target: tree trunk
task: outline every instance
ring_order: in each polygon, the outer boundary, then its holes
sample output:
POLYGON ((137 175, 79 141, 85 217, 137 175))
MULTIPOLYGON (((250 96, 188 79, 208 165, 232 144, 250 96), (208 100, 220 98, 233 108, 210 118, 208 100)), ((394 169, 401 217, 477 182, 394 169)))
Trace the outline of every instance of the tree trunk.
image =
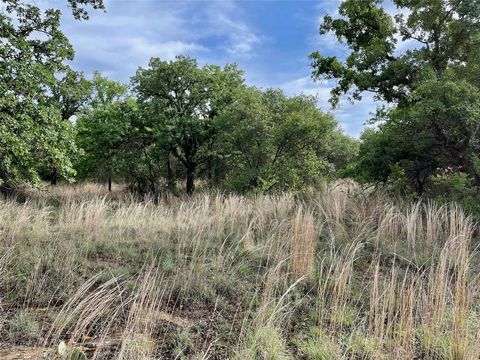
POLYGON ((167 177, 167 187, 170 193, 174 194, 176 193, 175 184, 175 179, 171 165, 171 161, 170 154, 169 152, 167 155, 166 165, 167 177))
POLYGON ((213 163, 211 159, 209 157, 206 163, 207 167, 207 177, 209 181, 210 184, 215 183, 215 172, 213 167, 213 163))
POLYGON ((150 177, 150 194, 152 195, 156 195, 156 187, 155 178, 150 177))
POLYGON ((108 181, 108 191, 111 192, 112 190, 112 178, 113 177, 109 176, 108 181))
POLYGON ((186 188, 186 192, 189 196, 192 195, 195 189, 195 183, 194 185, 195 175, 195 166, 189 166, 188 168, 187 166, 187 171, 186 188))
POLYGON ((51 179, 50 181, 53 186, 57 185, 58 181, 58 170, 57 168, 53 168, 51 174, 51 179))

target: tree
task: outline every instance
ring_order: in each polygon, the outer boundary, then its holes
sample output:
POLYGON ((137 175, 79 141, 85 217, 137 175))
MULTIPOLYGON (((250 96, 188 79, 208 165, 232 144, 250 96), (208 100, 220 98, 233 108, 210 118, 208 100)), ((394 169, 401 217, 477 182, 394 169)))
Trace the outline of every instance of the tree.
POLYGON ((224 176, 227 187, 236 190, 243 191, 258 188, 262 182, 264 169, 271 151, 268 147, 268 139, 264 136, 270 136, 269 127, 271 123, 270 114, 264 101, 262 92, 258 89, 249 87, 237 92, 235 101, 226 108, 219 123, 221 129, 217 146, 225 167, 224 176))
MULTIPOLYGON (((449 79, 446 73, 441 80, 427 81, 417 87, 408 98, 391 113, 391 121, 397 123, 403 133, 408 136, 405 141, 413 149, 417 149, 417 159, 424 159, 430 155, 430 175, 440 169, 454 167, 468 174, 474 186, 480 187, 480 171, 476 165, 480 151, 480 89, 464 80, 458 79, 449 79), (413 139, 417 142, 421 140, 419 144, 411 144, 413 139)), ((419 188, 417 192, 421 193, 423 189, 419 188)))
POLYGON ((52 95, 51 97, 52 103, 56 108, 60 109, 62 120, 70 120, 72 116, 77 115, 83 110, 85 110, 92 95, 92 82, 88 81, 82 72, 77 72, 68 67, 67 66, 62 74, 64 76, 53 83, 51 90, 52 95))
POLYGON ((119 82, 104 77, 99 72, 95 72, 90 83, 90 95, 88 99, 90 106, 78 119, 76 123, 76 137, 77 143, 84 153, 78 162, 77 167, 82 178, 95 178, 108 183, 109 192, 111 191, 113 178, 121 177, 125 154, 125 146, 131 127, 132 118, 137 112, 136 100, 127 98, 127 87, 119 82))
POLYGON ((127 86, 121 83, 107 78, 102 76, 100 72, 96 71, 93 76, 91 83, 92 91, 90 104, 92 108, 96 109, 100 108, 107 109, 109 105, 115 102, 120 102, 126 99, 127 95, 127 86))
POLYGON ((397 188, 399 184, 409 189, 400 189, 405 193, 409 193, 414 190, 418 193, 422 193, 429 176, 436 169, 437 165, 433 156, 427 152, 424 152, 422 148, 426 141, 417 134, 407 134, 418 139, 414 142, 406 141, 407 137, 395 123, 391 122, 379 126, 381 127, 377 129, 368 128, 364 131, 361 137, 360 154, 351 174, 361 183, 379 183, 393 185, 397 188))
MULTIPOLYGON (((313 78, 318 79, 338 79, 338 84, 332 91, 332 104, 337 105, 341 95, 349 93, 354 100, 359 100, 364 92, 372 92, 377 99, 385 101, 392 105, 385 118, 389 126, 380 126, 378 144, 382 144, 384 138, 396 138, 400 148, 392 158, 409 176, 418 193, 423 192, 424 182, 433 174, 443 168, 455 167, 469 175, 473 183, 480 187, 480 175, 478 167, 480 117, 478 111, 479 78, 475 71, 479 69, 480 3, 467 0, 393 0, 400 12, 393 17, 381 7, 382 0, 346 0, 340 5, 339 14, 343 17, 336 19, 326 15, 320 29, 321 33, 333 32, 337 39, 348 46, 350 53, 343 62, 336 57, 324 56, 317 52, 312 54, 313 78), (410 45, 402 50, 398 41, 399 37, 410 45), (393 137, 392 129, 398 132, 393 137)), ((382 171, 375 172, 383 177, 382 171)))
MULTIPOLYGON (((110 190, 112 179, 115 174, 112 152, 117 152, 114 148, 108 149, 107 145, 118 144, 118 139, 111 139, 105 138, 95 139, 91 134, 98 136, 109 136, 115 133, 108 130, 104 126, 115 125, 115 120, 111 118, 118 115, 118 110, 110 105, 126 100, 128 86, 102 76, 98 71, 94 72, 92 81, 88 81, 83 74, 74 71, 67 67, 64 77, 55 82, 51 90, 52 94, 52 103, 55 107, 60 109, 64 121, 68 121, 74 115, 80 115, 81 110, 86 114, 84 120, 80 122, 83 127, 79 134, 77 130, 77 141, 87 153, 86 157, 80 160, 77 168, 82 170, 81 177, 96 177, 103 180, 107 179, 110 190), (95 148, 98 144, 100 148, 95 148), (101 166, 106 167, 101 170, 101 166)), ((54 186, 57 182, 59 172, 56 167, 52 167, 47 177, 54 186)), ((71 159, 77 154, 73 152, 70 156, 71 159)))
POLYGON ((309 185, 315 185, 333 170, 333 164, 327 160, 327 143, 332 141, 338 130, 333 117, 320 111, 317 107, 315 98, 306 96, 287 97, 279 90, 272 89, 262 92, 255 88, 247 88, 238 92, 236 99, 223 114, 223 126, 218 153, 223 152, 223 158, 227 160, 226 186, 237 191, 260 190, 267 191, 275 189, 283 190, 300 191, 309 185))
POLYGON ((131 99, 122 102, 117 102, 109 104, 104 108, 93 109, 78 119, 76 125, 76 138, 78 146, 85 152, 77 165, 79 172, 83 178, 93 178, 108 182, 109 192, 112 188, 112 182, 114 178, 121 178, 124 167, 126 156, 125 152, 127 140, 129 135, 132 130, 132 117, 135 116, 137 110, 135 100, 131 99))
MULTIPOLYGON (((73 59, 73 50, 67 39, 60 30, 60 10, 49 9, 42 13, 38 7, 18 0, 4 0, 4 7, 0 13, 0 165, 0 190, 5 193, 11 192, 22 182, 34 183, 38 181, 38 167, 45 159, 49 159, 54 167, 58 168, 61 175, 68 177, 74 175, 68 155, 74 146, 71 126, 63 121, 59 110, 49 102, 48 89, 53 87, 56 82, 55 73, 64 69, 63 61, 73 59)), ((76 19, 87 17, 84 5, 89 4, 100 9, 103 5, 100 0, 68 0, 76 19)))
POLYGON ((215 126, 215 120, 225 106, 233 100, 233 91, 243 84, 242 73, 233 65, 228 65, 223 68, 210 65, 199 67, 194 59, 180 55, 175 61, 167 62, 156 58, 152 58, 147 69, 140 68, 132 79, 132 84, 139 97, 139 103, 151 124, 144 129, 153 132, 153 141, 162 144, 164 156, 169 168, 171 156, 181 163, 185 170, 186 176, 186 191, 190 196, 195 190, 195 177, 200 166, 206 163, 213 156, 212 149, 217 137, 217 130, 215 126))
MULTIPOLYGON (((83 73, 74 71, 66 65, 60 76, 57 76, 50 89, 51 94, 48 99, 48 103, 55 108, 60 110, 61 119, 65 122, 64 127, 69 133, 69 141, 72 141, 72 127, 71 120, 74 115, 78 115, 81 111, 85 110, 88 102, 91 96, 91 83, 84 77, 83 73)), ((60 175, 60 171, 50 157, 46 157, 40 167, 40 174, 42 179, 50 181, 52 185, 56 185, 60 175)), ((67 158, 71 160, 75 158, 78 154, 76 147, 66 144, 61 148, 65 149, 67 158)), ((65 139, 65 132, 61 132, 57 138, 57 144, 61 144, 65 139)))

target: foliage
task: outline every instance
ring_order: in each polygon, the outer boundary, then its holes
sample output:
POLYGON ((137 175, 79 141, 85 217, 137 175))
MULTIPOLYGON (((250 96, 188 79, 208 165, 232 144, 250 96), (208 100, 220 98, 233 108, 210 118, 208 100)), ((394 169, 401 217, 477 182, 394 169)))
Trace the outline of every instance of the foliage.
POLYGON ((468 174, 462 172, 446 171, 445 173, 434 176, 431 180, 431 185, 428 190, 427 194, 442 203, 447 203, 454 202, 459 204, 469 213, 473 215, 476 219, 480 219, 480 204, 478 200, 480 196, 480 190, 471 184, 471 180, 468 174))
POLYGON ((200 68, 194 59, 181 56, 170 62, 152 59, 148 69, 140 68, 132 81, 138 100, 138 108, 133 100, 121 101, 127 94, 124 86, 95 73, 92 85, 93 93, 90 110, 77 121, 77 142, 86 154, 77 165, 81 178, 90 179, 126 181, 138 192, 157 194, 166 187, 175 195, 177 178, 186 178, 186 192, 191 195, 195 187, 195 178, 202 178, 207 185, 240 192, 251 191, 291 190, 298 193, 310 186, 319 186, 326 178, 337 176, 354 158, 358 150, 358 142, 342 134, 334 118, 318 109, 316 98, 302 95, 287 98, 280 90, 271 89, 264 91, 244 86, 242 72, 232 65, 221 67, 209 65, 200 68))
MULTIPOLYGON (((38 7, 20 1, 8 0, 2 18, 1 70, 0 89, 3 93, 0 104, 2 119, 0 126, 2 162, 0 166, 0 185, 5 193, 25 182, 35 184, 42 178, 55 184, 61 176, 71 181, 77 169, 80 179, 97 179, 101 181, 126 181, 142 192, 157 193, 164 183, 175 194, 177 179, 184 177, 186 193, 192 194, 195 188, 195 178, 203 178, 208 185, 221 186, 236 191, 286 189, 298 192, 311 185, 317 185, 350 162, 356 151, 356 142, 342 135, 331 115, 323 114, 316 106, 316 99, 305 96, 286 97, 281 91, 248 89, 244 84, 243 74, 235 65, 217 66, 211 65, 199 66, 194 59, 182 55, 169 62, 153 58, 147 69, 140 68, 131 80, 139 105, 129 98, 126 85, 108 79, 96 71, 91 82, 81 73, 70 69, 64 62, 72 59, 74 52, 68 40, 60 30, 60 10, 48 9, 43 15, 38 7), (76 119, 77 125, 74 133, 72 124, 76 119)), ((85 5, 102 10, 102 0, 68 0, 75 19, 88 18, 85 5)))
POLYGON ((90 99, 90 106, 95 109, 101 108, 105 109, 113 103, 122 101, 126 99, 127 95, 127 86, 117 81, 110 80, 97 71, 93 73, 93 78, 91 82, 92 93, 90 99))
POLYGON ((332 104, 337 105, 341 94, 350 94, 354 100, 359 100, 364 92, 373 92, 376 99, 390 103, 391 107, 379 109, 378 118, 384 120, 375 132, 370 130, 364 133, 357 170, 357 179, 364 181, 385 181, 396 175, 393 170, 401 169, 411 188, 419 194, 423 193, 431 178, 445 169, 454 168, 467 174, 473 185, 480 187, 480 174, 476 165, 480 148, 480 125, 479 80, 475 73, 480 63, 478 40, 480 36, 480 4, 466 0, 393 1, 398 9, 397 15, 393 16, 383 9, 381 0, 346 0, 339 7, 340 18, 334 19, 327 14, 320 29, 321 34, 331 32, 351 50, 344 63, 335 57, 323 56, 318 52, 312 54, 313 78, 318 79, 338 79, 338 84, 332 91, 332 104), (399 40, 408 43, 408 47, 402 46, 399 40))
POLYGON ((122 164, 125 164, 125 144, 131 128, 131 121, 137 110, 135 99, 127 99, 127 87, 121 83, 102 76, 99 72, 95 72, 92 80, 88 82, 89 89, 88 106, 76 122, 76 143, 83 150, 83 155, 77 162, 76 167, 79 172, 79 179, 95 179, 108 182, 109 189, 111 190, 113 179, 122 180, 122 164))
POLYGON ((226 65, 223 69, 217 66, 207 65, 203 67, 199 67, 194 59, 188 57, 180 56, 174 61, 168 62, 155 58, 151 59, 148 69, 140 68, 131 82, 139 96, 140 105, 147 115, 149 120, 144 129, 152 132, 152 140, 157 141, 163 151, 163 156, 168 162, 171 156, 181 163, 185 170, 186 176, 186 193, 192 194, 195 187, 194 181, 199 166, 207 162, 212 156, 211 148, 216 139, 216 130, 214 123, 221 110, 232 101, 233 91, 243 84, 242 73, 233 65, 226 65))
POLYGON ((79 118, 76 125, 76 137, 78 146, 84 151, 84 156, 78 161, 77 168, 80 176, 84 179, 96 179, 108 182, 110 191, 113 179, 122 180, 121 176, 125 166, 125 157, 124 153, 126 140, 128 135, 131 131, 131 119, 136 113, 137 108, 135 100, 131 99, 123 102, 119 102, 108 104, 99 108, 95 108, 79 118))
MULTIPOLYGON (((55 76, 55 80, 50 89, 51 94, 48 99, 49 104, 60 111, 61 118, 70 135, 66 138, 66 133, 60 132, 57 140, 57 144, 61 144, 67 139, 71 139, 71 124, 80 113, 86 109, 91 96, 91 83, 84 77, 83 73, 74 71, 67 66, 63 66, 60 74, 55 76)), ((39 164, 38 169, 40 176, 43 180, 49 180, 52 185, 56 185, 61 174, 55 162, 46 158, 39 164)), ((58 146, 58 148, 63 148, 66 156, 70 161, 74 161, 80 154, 76 146, 58 146)))
POLYGON ((338 173, 336 175, 339 177, 348 177, 349 170, 359 154, 360 142, 359 140, 344 134, 338 127, 335 132, 334 130, 322 145, 324 149, 323 152, 328 162, 330 162, 338 173))
MULTIPOLYGON (((222 130, 218 153, 222 153, 228 170, 224 177, 227 188, 239 191, 258 189, 265 191, 273 189, 287 189, 298 191, 309 185, 317 184, 333 171, 333 167, 326 157, 336 158, 334 153, 329 151, 327 144, 331 145, 340 137, 335 120, 329 115, 325 114, 318 109, 315 98, 302 95, 288 98, 279 90, 270 89, 264 92, 254 88, 246 88, 237 93, 236 101, 225 111, 221 122, 222 130)), ((338 155, 338 162, 342 161, 338 155)))
POLYGON ((55 107, 60 109, 62 120, 69 120, 72 116, 77 115, 86 108, 92 94, 92 83, 86 79, 83 73, 74 71, 70 68, 66 67, 62 78, 58 79, 53 85, 51 89, 52 97, 51 101, 55 107))
MULTIPOLYGON (((3 192, 10 192, 23 182, 38 183, 38 164, 46 161, 58 170, 61 175, 68 178, 74 175, 69 156, 75 149, 70 125, 63 122, 61 111, 49 101, 48 88, 55 88, 57 81, 55 73, 64 69, 64 61, 73 59, 73 50, 68 40, 60 30, 60 10, 48 9, 43 12, 36 6, 16 0, 5 0, 0 15, 1 38, 0 45, 0 111, 0 151, 1 155, 0 172, 0 186, 3 192)), ((68 0, 74 14, 78 18, 86 18, 86 12, 83 5, 89 4, 98 8, 103 6, 100 0, 68 0)))

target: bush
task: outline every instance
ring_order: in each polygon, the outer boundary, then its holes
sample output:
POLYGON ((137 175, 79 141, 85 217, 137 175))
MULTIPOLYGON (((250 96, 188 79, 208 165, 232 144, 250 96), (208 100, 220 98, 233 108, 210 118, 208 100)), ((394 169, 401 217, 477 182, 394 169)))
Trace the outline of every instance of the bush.
POLYGON ((432 183, 428 191, 428 195, 433 198, 442 203, 454 202, 458 204, 466 211, 477 219, 480 219, 480 203, 478 200, 480 197, 480 190, 474 186, 468 174, 461 172, 452 172, 432 177, 432 183))

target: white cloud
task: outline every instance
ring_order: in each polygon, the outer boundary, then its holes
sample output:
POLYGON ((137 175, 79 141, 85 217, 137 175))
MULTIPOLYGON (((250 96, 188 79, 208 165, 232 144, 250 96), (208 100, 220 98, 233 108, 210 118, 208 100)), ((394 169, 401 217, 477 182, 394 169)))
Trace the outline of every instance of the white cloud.
POLYGON ((142 37, 134 37, 126 39, 126 43, 128 46, 129 51, 144 58, 158 57, 165 61, 173 60, 177 55, 203 51, 208 51, 208 49, 201 45, 191 42, 185 42, 173 40, 161 43, 157 43, 142 37))
POLYGON ((331 106, 328 101, 330 97, 331 86, 327 86, 319 84, 314 82, 310 77, 306 76, 307 77, 302 77, 289 81, 283 83, 278 86, 284 90, 286 94, 291 96, 301 94, 317 97, 318 101, 318 105, 325 110, 329 110, 331 106))
MULTIPOLYGON (((233 1, 198 2, 117 1, 111 0, 106 2, 107 13, 90 10, 90 20, 81 22, 74 20, 69 10, 63 5, 62 28, 70 40, 76 51, 75 65, 88 73, 98 70, 118 80, 127 81, 134 73, 138 66, 145 66, 151 57, 159 57, 164 60, 172 60, 176 55, 184 54, 199 58, 200 63, 210 62, 219 63, 240 59, 251 59, 264 38, 251 29, 245 21, 246 17, 241 8, 233 1)), ((58 6, 53 0, 37 0, 43 7, 58 6)))
POLYGON ((255 48, 265 39, 260 35, 256 34, 242 19, 242 9, 238 7, 234 1, 216 1, 209 4, 205 9, 207 16, 207 22, 210 26, 206 33, 210 36, 223 37, 223 46, 229 54, 238 57, 253 57, 255 48))
POLYGON ((341 126, 347 134, 358 138, 362 131, 366 122, 370 120, 375 112, 378 105, 383 104, 380 102, 375 100, 371 93, 364 93, 362 100, 363 101, 352 103, 345 99, 340 104, 339 108, 334 111, 335 116, 341 126))
POLYGON ((248 32, 242 32, 244 33, 234 34, 231 37, 232 41, 230 46, 226 49, 230 54, 240 56, 252 56, 255 46, 260 43, 260 39, 255 34, 248 32))

